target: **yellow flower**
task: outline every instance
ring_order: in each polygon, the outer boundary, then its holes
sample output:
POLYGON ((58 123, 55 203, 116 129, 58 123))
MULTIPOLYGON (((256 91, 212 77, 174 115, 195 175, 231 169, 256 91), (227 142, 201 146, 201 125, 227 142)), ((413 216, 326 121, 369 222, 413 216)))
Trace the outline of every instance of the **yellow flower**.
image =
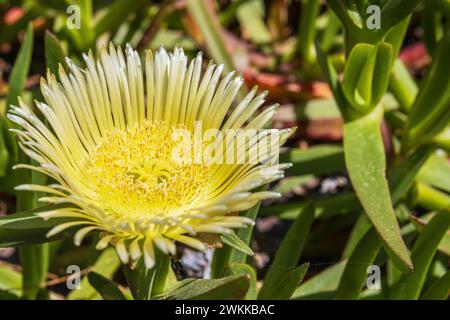
POLYGON ((150 269, 154 264, 155 246, 164 253, 175 253, 174 240, 200 250, 205 250, 205 244, 195 237, 198 233, 227 233, 252 223, 250 219, 234 214, 250 208, 263 199, 278 197, 277 193, 265 191, 251 192, 255 188, 280 178, 286 165, 276 164, 273 160, 279 155, 269 154, 270 148, 258 148, 258 145, 270 143, 268 138, 277 136, 276 148, 286 141, 292 130, 268 131, 264 134, 250 134, 248 143, 231 151, 246 161, 200 161, 207 152, 213 155, 211 146, 230 147, 229 142, 218 142, 217 136, 242 128, 246 130, 261 130, 269 124, 277 106, 271 106, 257 113, 264 101, 265 93, 256 96, 256 87, 238 103, 234 102, 243 80, 230 72, 221 79, 222 66, 209 65, 202 76, 202 58, 200 54, 189 63, 183 51, 178 48, 169 54, 162 48, 154 55, 148 50, 143 66, 137 52, 128 47, 123 51, 110 45, 109 50, 103 49, 96 61, 91 52, 84 57, 87 69, 81 69, 68 60, 69 75, 59 66, 59 83, 50 72, 41 82, 41 90, 46 102, 36 102, 36 106, 47 122, 48 126, 21 99, 18 106, 12 106, 8 117, 22 128, 17 133, 20 145, 26 154, 37 162, 36 166, 22 164, 15 167, 40 171, 55 180, 51 185, 19 185, 16 190, 28 190, 48 193, 39 200, 52 204, 65 204, 39 214, 44 218, 63 217, 69 220, 53 228, 48 237, 73 226, 79 227, 73 238, 78 246, 84 237, 92 231, 102 231, 97 248, 102 249, 110 244, 115 247, 123 263, 144 258, 145 265, 150 269), (214 143, 196 140, 198 136, 211 131, 214 143), (180 161, 174 155, 185 148, 192 157, 180 161), (180 132, 185 133, 184 140, 174 139, 180 132), (255 155, 259 155, 256 161, 247 161, 255 155))

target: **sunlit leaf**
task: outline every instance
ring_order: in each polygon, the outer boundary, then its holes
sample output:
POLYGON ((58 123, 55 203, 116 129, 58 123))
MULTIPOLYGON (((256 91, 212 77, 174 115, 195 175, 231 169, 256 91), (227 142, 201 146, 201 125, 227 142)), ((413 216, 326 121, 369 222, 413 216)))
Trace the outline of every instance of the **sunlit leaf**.
POLYGON ((392 204, 387 180, 385 175, 386 167, 386 162, 383 144, 380 129, 380 124, 383 112, 381 107, 377 107, 372 112, 361 118, 346 123, 344 127, 344 145, 346 164, 355 191, 362 205, 370 220, 381 237, 389 255, 399 269, 408 272, 412 269, 412 263, 405 245, 401 236, 399 226, 392 204))

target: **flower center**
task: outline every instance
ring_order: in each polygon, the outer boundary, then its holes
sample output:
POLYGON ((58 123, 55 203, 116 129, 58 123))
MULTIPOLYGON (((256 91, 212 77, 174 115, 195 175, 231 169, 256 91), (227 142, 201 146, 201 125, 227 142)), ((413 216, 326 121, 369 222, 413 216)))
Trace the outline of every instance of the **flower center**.
POLYGON ((89 181, 87 181, 91 199, 101 206, 106 212, 115 214, 119 218, 131 221, 142 219, 176 217, 189 211, 205 198, 208 179, 208 166, 201 164, 185 164, 173 158, 174 150, 179 142, 172 138, 174 130, 185 129, 181 126, 170 128, 162 122, 153 123, 147 120, 134 127, 126 130, 115 129, 104 136, 90 154, 90 158, 85 167, 89 181))

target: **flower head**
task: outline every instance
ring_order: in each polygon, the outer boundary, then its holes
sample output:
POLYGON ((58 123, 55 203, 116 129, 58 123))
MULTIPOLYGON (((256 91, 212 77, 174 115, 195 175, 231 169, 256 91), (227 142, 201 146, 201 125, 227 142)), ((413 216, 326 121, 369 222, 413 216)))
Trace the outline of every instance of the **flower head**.
POLYGON ((279 154, 270 154, 271 148, 261 148, 261 144, 278 147, 286 141, 292 129, 260 133, 269 123, 276 110, 276 105, 257 112, 264 101, 265 93, 256 96, 256 87, 238 103, 234 103, 243 80, 230 73, 221 78, 222 66, 209 65, 202 74, 202 58, 200 54, 189 63, 183 51, 178 48, 169 54, 162 48, 154 55, 148 50, 143 65, 137 52, 128 47, 123 51, 110 45, 109 50, 103 49, 97 60, 91 53, 83 56, 87 67, 82 70, 67 59, 70 71, 68 75, 60 65, 58 82, 50 72, 41 82, 41 90, 46 102, 36 102, 36 106, 47 122, 48 126, 21 99, 18 106, 13 106, 7 116, 20 126, 21 130, 14 129, 24 152, 39 164, 15 166, 40 171, 55 180, 51 185, 21 185, 16 189, 37 191, 47 193, 39 200, 52 204, 62 204, 39 214, 42 218, 65 217, 69 221, 56 226, 49 232, 48 237, 73 226, 79 227, 74 237, 76 244, 80 244, 84 237, 93 231, 102 231, 96 248, 101 249, 112 243, 124 263, 144 257, 147 268, 153 267, 155 246, 163 252, 173 254, 175 250, 174 240, 200 250, 205 249, 205 244, 195 236, 199 233, 229 233, 234 228, 244 227, 254 222, 235 213, 250 208, 263 199, 278 197, 277 193, 265 191, 251 192, 255 188, 280 178, 286 166, 272 161, 279 154), (211 161, 211 157, 204 157, 207 153, 217 160, 217 156, 238 155, 243 161, 211 161), (248 130, 244 136, 249 142, 234 148, 234 140, 242 140, 238 129, 248 130), (184 150, 189 157, 181 159, 180 150, 184 150), (231 134, 234 139, 224 139, 225 133, 231 134), (209 132, 209 139, 197 139, 209 132))

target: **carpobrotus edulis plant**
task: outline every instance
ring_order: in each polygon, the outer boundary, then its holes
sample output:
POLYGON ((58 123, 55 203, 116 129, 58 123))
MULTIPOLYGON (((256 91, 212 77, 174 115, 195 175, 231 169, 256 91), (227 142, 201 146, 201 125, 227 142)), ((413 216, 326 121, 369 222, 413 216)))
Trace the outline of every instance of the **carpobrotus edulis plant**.
MULTIPOLYGON (((239 102, 236 98, 243 81, 232 72, 221 78, 223 67, 210 64, 203 74, 201 53, 190 62, 180 47, 169 54, 162 48, 154 55, 148 50, 143 65, 137 52, 129 47, 124 51, 111 45, 108 50, 104 48, 96 61, 92 53, 83 56, 87 67, 83 70, 68 60, 70 70, 68 75, 60 65, 59 81, 50 73, 41 82, 41 90, 46 102, 35 102, 43 117, 39 118, 33 110, 22 101, 9 112, 8 117, 20 126, 21 130, 14 129, 24 152, 39 164, 35 165, 22 164, 15 167, 39 171, 53 179, 54 183, 47 185, 20 185, 16 189, 43 192, 47 194, 39 200, 52 204, 63 204, 38 214, 44 218, 64 217, 69 220, 56 226, 47 235, 51 236, 75 226, 79 228, 74 237, 76 244, 80 244, 84 237, 94 231, 102 231, 97 248, 102 249, 110 244, 115 247, 123 263, 134 262, 143 256, 146 268, 151 268, 155 261, 155 247, 165 253, 175 253, 174 240, 200 250, 207 246, 195 236, 201 233, 228 234, 232 229, 244 227, 253 221, 236 213, 250 208, 263 199, 277 197, 278 193, 252 190, 282 177, 284 165, 271 161, 279 154, 262 154, 257 144, 265 138, 257 134, 250 135, 248 144, 234 151, 247 160, 258 153, 258 162, 177 161, 174 155, 180 143, 173 137, 180 130, 194 133, 182 145, 194 145, 195 123, 201 123, 203 132, 214 128, 218 134, 231 129, 251 129, 257 131, 268 126, 277 106, 269 107, 260 112, 266 93, 256 95, 256 87, 239 102)), ((277 131, 277 148, 286 141, 292 129, 277 131)), ((275 132, 269 131, 264 137, 272 136, 275 132)))

